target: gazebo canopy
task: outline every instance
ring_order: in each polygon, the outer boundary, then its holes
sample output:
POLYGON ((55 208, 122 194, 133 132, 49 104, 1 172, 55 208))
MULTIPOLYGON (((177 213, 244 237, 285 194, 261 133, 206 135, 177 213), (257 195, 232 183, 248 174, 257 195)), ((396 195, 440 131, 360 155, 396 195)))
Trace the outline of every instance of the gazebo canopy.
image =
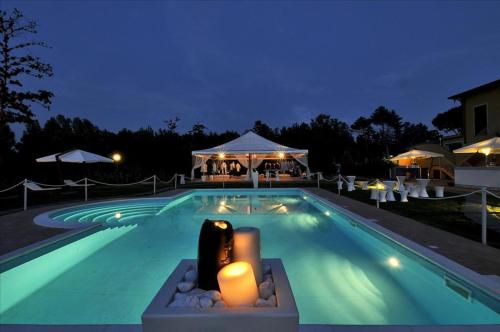
POLYGON ((477 153, 481 153, 486 155, 491 154, 500 154, 500 137, 496 137, 479 142, 457 149, 453 150, 453 153, 471 153, 469 154, 477 153))
POLYGON ((193 161, 193 166, 190 177, 194 178, 194 170, 202 166, 208 159, 233 159, 238 161, 243 167, 247 168, 247 178, 250 174, 249 170, 258 167, 264 159, 280 159, 293 158, 305 167, 308 175, 310 173, 308 165, 308 150, 291 148, 271 141, 256 134, 250 131, 233 140, 221 145, 202 150, 192 151, 193 161))
POLYGON ((390 159, 392 161, 397 161, 407 159, 419 159, 434 158, 443 157, 444 155, 437 153, 428 151, 420 150, 410 150, 410 151, 400 154, 390 159))
POLYGON ((192 151, 192 156, 206 156, 217 155, 222 153, 227 155, 232 154, 232 155, 253 154, 272 154, 276 153, 297 154, 297 155, 304 154, 308 154, 308 150, 291 148, 271 141, 258 135, 250 131, 245 134, 235 139, 224 144, 203 150, 192 151))

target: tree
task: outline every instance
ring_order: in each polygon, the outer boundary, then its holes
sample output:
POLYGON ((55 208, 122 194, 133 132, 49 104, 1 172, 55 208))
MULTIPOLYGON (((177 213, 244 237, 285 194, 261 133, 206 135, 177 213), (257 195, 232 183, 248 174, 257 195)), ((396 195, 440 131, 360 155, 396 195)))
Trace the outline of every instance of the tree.
POLYGON ((432 124, 439 130, 446 132, 452 132, 456 134, 463 134, 463 108, 460 106, 457 107, 454 107, 445 112, 439 113, 436 116, 432 121, 432 124))
POLYGON ((378 134, 379 139, 385 148, 386 156, 390 156, 389 146, 395 143, 399 137, 401 133, 401 117, 394 111, 386 108, 380 105, 372 114, 370 118, 371 123, 379 127, 378 134))
POLYGON ((164 121, 165 124, 167 128, 167 133, 173 134, 174 132, 175 134, 178 127, 178 123, 180 120, 180 118, 176 117, 175 118, 164 121))
POLYGON ((34 120, 34 115, 32 109, 32 104, 37 104, 46 109, 50 109, 51 101, 53 93, 47 90, 26 91, 22 82, 22 78, 27 76, 38 79, 53 76, 52 66, 41 61, 39 57, 32 55, 29 50, 33 47, 48 47, 46 43, 32 40, 26 42, 27 34, 37 34, 37 25, 35 21, 23 22, 23 15, 18 9, 14 9, 9 15, 6 11, 0 11, 0 52, 1 56, 0 79, 0 125, 10 123, 28 123, 34 120))

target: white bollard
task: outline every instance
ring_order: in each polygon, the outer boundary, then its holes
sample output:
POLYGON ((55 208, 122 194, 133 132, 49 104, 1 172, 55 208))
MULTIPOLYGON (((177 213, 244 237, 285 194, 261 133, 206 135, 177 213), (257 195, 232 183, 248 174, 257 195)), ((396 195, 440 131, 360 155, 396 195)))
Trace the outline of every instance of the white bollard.
POLYGON ((377 201, 382 202, 387 202, 386 198, 387 194, 387 191, 385 190, 379 190, 379 200, 377 201))
POLYGON ((85 202, 88 201, 88 182, 86 176, 84 179, 84 184, 85 198, 85 202))
POLYGON ((481 217, 482 223, 481 221, 482 228, 481 237, 483 246, 487 244, 487 198, 486 187, 481 187, 481 206, 482 212, 481 217))
POLYGON ((156 193, 156 175, 153 175, 153 194, 155 197, 156 193))
POLYGON ((28 191, 27 187, 27 183, 28 181, 26 178, 24 181, 24 211, 28 210, 27 209, 28 200, 28 196, 27 191, 28 191))
POLYGON ((444 186, 436 186, 434 187, 435 193, 435 197, 440 198, 444 197, 444 186))
POLYGON ((407 200, 408 195, 408 191, 406 190, 402 190, 401 192, 400 190, 401 200, 399 201, 404 202, 408 202, 408 198, 407 200))

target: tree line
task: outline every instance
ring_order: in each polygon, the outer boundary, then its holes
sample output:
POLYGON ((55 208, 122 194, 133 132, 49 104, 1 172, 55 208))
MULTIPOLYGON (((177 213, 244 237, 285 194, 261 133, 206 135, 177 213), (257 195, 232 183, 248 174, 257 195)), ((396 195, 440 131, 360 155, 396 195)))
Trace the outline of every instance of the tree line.
MULTIPOLYGON (((104 180, 129 182, 155 174, 166 179, 176 172, 189 174, 192 162, 191 151, 207 148, 221 144, 238 137, 240 133, 230 130, 219 133, 207 130, 203 124, 195 124, 192 129, 184 133, 177 132, 178 119, 165 121, 165 128, 155 129, 149 127, 136 130, 123 129, 117 132, 113 132, 100 128, 87 119, 73 118, 58 115, 51 118, 42 126, 35 120, 28 122, 23 133, 18 141, 7 123, 0 127, 0 183, 8 185, 26 177, 48 182, 61 181, 55 165, 36 163, 35 158, 74 149, 81 149, 107 156, 117 152, 123 156, 123 160, 117 165, 83 165, 61 164, 66 177, 94 176, 104 180)), ((279 128, 273 128, 261 121, 256 121, 249 130, 278 143, 296 148, 309 149, 309 162, 311 170, 332 173, 336 171, 336 164, 342 164, 342 171, 371 176, 386 175, 389 165, 384 160, 388 157, 404 151, 417 143, 428 142, 439 142, 439 133, 420 123, 415 124, 405 121, 394 111, 381 106, 374 110, 370 117, 360 117, 351 125, 326 114, 321 114, 307 122, 297 123, 279 128)))

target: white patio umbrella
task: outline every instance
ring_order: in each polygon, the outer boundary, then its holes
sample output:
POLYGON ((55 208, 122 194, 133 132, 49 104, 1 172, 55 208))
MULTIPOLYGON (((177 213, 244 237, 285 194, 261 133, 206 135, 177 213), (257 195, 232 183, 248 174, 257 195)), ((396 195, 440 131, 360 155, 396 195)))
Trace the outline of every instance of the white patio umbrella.
POLYGON ((56 161, 71 163, 99 163, 97 162, 113 163, 112 159, 99 155, 82 150, 73 150, 68 152, 53 154, 48 156, 37 158, 36 161, 41 163, 50 162, 58 162, 56 161))
MULTIPOLYGON (((406 160, 408 159, 413 160, 420 159, 435 158, 444 157, 444 155, 430 151, 420 150, 419 150, 414 149, 407 152, 398 155, 390 159, 391 161, 396 162, 400 160, 406 160)), ((419 172, 421 178, 421 169, 419 166, 419 172)))
POLYGON ((485 155, 485 160, 487 165, 488 155, 491 154, 500 154, 500 137, 496 137, 482 141, 457 149, 453 150, 453 153, 468 154, 481 153, 485 155))
MULTIPOLYGON (((82 164, 97 163, 101 162, 106 163, 111 163, 115 162, 112 159, 99 155, 82 150, 77 149, 72 151, 54 154, 43 157, 37 158, 36 161, 41 163, 56 162, 59 174, 63 179, 62 173, 59 167, 59 162, 72 163, 80 163, 82 164)), ((85 176, 84 180, 85 194, 85 201, 89 200, 88 199, 88 186, 87 179, 85 176)))

